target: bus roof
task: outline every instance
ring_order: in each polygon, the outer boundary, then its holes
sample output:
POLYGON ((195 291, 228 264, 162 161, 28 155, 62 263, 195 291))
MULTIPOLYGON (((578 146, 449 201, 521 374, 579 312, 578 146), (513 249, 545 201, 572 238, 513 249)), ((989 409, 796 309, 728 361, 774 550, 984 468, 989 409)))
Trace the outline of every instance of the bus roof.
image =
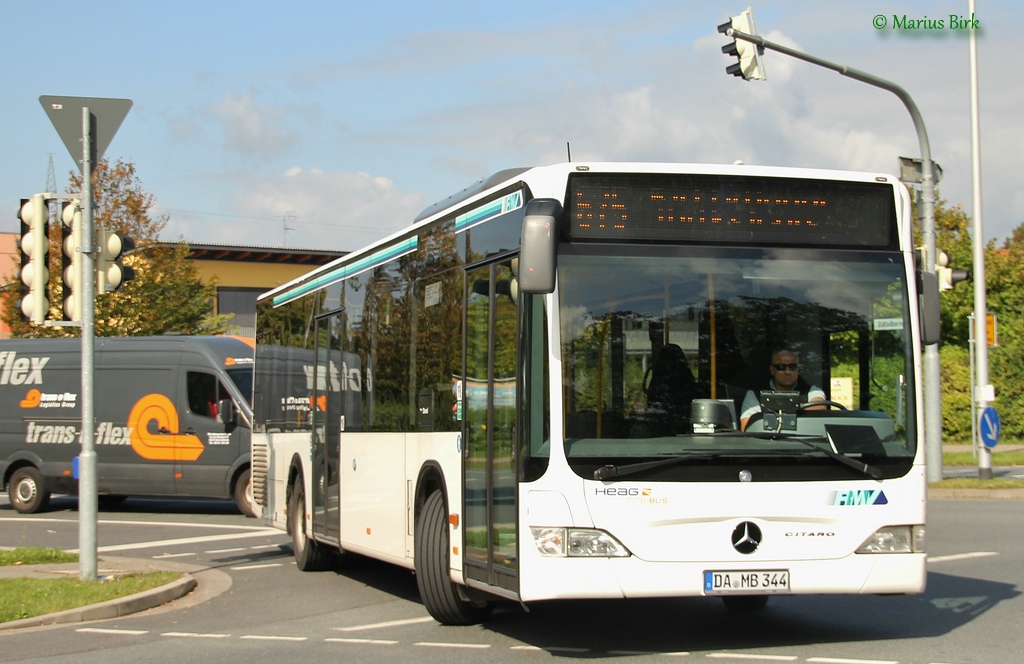
POLYGON ((264 302, 302 285, 308 285, 310 289, 316 288, 318 277, 325 274, 337 275, 339 269, 349 265, 359 271, 366 269, 367 258, 380 255, 383 248, 395 246, 395 253, 381 257, 387 260, 412 250, 400 243, 417 234, 420 228, 460 208, 520 182, 528 184, 532 197, 549 197, 561 200, 565 195, 565 184, 569 174, 579 172, 634 173, 677 173, 734 176, 752 176, 885 183, 902 186, 898 178, 890 174, 806 168, 749 165, 738 162, 734 164, 701 164, 666 162, 564 162, 546 166, 502 170, 447 198, 428 207, 419 214, 411 225, 364 247, 360 248, 258 296, 257 301, 264 302))

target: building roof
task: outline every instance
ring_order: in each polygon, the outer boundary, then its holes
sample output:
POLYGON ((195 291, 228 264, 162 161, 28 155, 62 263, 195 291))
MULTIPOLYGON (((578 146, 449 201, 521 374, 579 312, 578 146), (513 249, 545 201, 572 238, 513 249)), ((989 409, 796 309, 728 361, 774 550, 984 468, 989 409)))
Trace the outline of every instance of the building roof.
MULTIPOLYGON (((350 252, 312 249, 227 245, 192 243, 184 242, 188 245, 192 260, 203 260, 229 262, 248 262, 316 266, 323 265, 350 252)), ((169 247, 177 246, 178 242, 157 242, 158 245, 169 247)))

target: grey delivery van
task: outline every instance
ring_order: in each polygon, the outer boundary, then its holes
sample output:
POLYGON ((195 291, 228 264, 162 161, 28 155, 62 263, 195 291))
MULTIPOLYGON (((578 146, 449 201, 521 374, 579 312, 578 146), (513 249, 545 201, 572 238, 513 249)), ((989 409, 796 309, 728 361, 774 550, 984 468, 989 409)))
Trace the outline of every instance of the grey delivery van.
MULTIPOLYGON (((250 453, 253 341, 245 337, 96 337, 94 361, 94 398, 97 489, 102 504, 116 502, 128 496, 175 496, 233 498, 243 513, 251 516, 250 453)), ((0 477, 15 510, 29 514, 45 508, 52 493, 77 494, 76 457, 81 453, 81 339, 0 339, 0 477)))

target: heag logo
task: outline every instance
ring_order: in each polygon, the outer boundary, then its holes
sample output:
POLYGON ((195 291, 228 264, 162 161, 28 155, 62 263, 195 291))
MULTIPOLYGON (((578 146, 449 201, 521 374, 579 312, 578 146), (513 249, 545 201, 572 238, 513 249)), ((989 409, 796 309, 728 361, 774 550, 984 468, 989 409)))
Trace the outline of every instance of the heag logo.
POLYGON ((140 457, 150 460, 179 461, 194 461, 204 452, 204 445, 197 436, 178 433, 179 427, 178 413, 170 399, 161 394, 150 394, 141 398, 133 407, 128 418, 128 426, 131 430, 131 446, 140 457))
POLYGON ((640 496, 640 489, 625 487, 595 487, 595 495, 618 496, 640 496))
POLYGON ((0 385, 42 385, 42 370, 49 361, 50 357, 18 357, 16 351, 1 351, 0 356, 0 385))

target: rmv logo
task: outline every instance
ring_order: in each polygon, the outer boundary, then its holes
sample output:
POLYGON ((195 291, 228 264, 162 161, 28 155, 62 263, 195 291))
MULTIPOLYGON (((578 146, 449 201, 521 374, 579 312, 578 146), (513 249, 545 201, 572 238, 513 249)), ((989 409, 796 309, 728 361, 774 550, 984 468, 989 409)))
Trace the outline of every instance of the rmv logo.
POLYGON ((884 505, 888 504, 887 498, 881 489, 875 490, 845 490, 839 491, 834 494, 833 505, 840 506, 865 505, 884 505))

